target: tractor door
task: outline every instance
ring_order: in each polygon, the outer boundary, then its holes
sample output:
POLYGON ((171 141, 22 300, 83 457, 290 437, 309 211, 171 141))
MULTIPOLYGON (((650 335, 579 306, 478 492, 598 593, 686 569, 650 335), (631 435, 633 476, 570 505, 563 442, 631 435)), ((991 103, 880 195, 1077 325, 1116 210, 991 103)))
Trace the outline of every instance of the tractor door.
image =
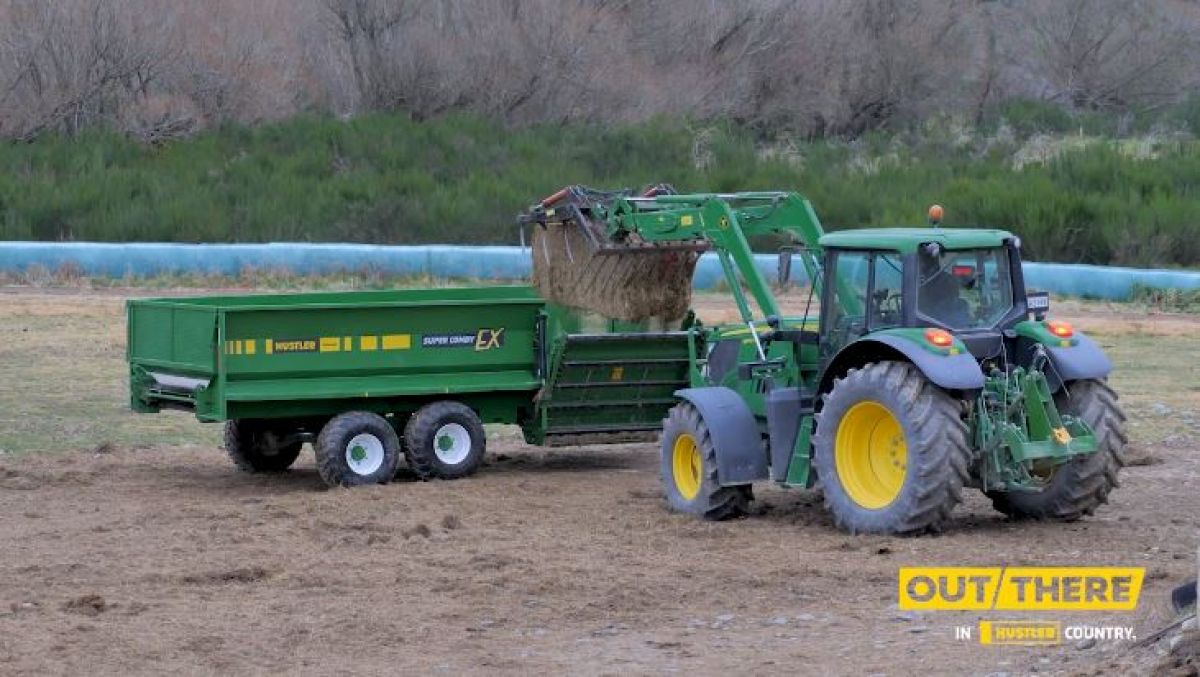
POLYGON ((860 251, 828 249, 826 253, 826 264, 824 268, 826 276, 821 304, 820 350, 822 362, 832 358, 842 347, 858 338, 867 331, 866 310, 871 268, 869 251, 860 251))
POLYGON ((837 281, 823 285, 820 346, 822 362, 831 359, 846 345, 867 333, 904 324, 903 259, 897 252, 888 251, 830 250, 826 254, 827 281, 837 281))

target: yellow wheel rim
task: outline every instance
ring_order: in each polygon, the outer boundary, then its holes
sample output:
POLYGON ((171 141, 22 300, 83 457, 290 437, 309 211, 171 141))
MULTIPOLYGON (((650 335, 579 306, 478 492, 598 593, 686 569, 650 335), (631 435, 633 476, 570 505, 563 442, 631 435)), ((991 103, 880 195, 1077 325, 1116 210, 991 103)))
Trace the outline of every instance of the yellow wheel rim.
POLYGON ((690 434, 680 434, 674 443, 672 457, 672 473, 675 486, 679 494, 686 500, 692 500, 699 494, 702 478, 702 457, 694 439, 690 434))
POLYGON ((907 448, 903 430, 898 420, 886 407, 876 401, 863 401, 851 407, 843 416, 838 426, 835 441, 835 461, 840 482, 848 497, 861 507, 874 510, 885 507, 894 501, 903 487, 907 465, 907 448))

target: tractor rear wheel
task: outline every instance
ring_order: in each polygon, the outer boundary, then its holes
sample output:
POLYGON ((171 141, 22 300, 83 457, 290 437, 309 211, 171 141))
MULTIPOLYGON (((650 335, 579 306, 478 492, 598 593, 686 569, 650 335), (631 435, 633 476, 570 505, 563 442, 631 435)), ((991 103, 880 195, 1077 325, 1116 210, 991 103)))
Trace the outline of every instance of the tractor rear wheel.
POLYGON ((995 509, 1013 518, 1074 520, 1093 513, 1096 508, 1106 502, 1109 494, 1118 484, 1117 474, 1123 463, 1123 450, 1127 439, 1124 429, 1125 416, 1118 404, 1116 394, 1103 381, 1090 379, 1069 383, 1055 394, 1055 403, 1060 412, 1079 417, 1093 429, 1097 438, 1097 450, 1050 469, 1044 476, 1044 484, 1038 491, 1008 492, 987 492, 995 509))
POLYGON ((826 506, 839 527, 853 533, 885 533, 908 534, 939 530, 961 499, 961 489, 967 480, 971 454, 967 441, 967 428, 961 418, 961 403, 930 382, 916 367, 907 362, 885 361, 850 370, 845 377, 836 380, 817 417, 815 460, 826 506))
POLYGON ((240 470, 250 473, 276 473, 285 471, 297 460, 304 442, 296 439, 286 439, 295 431, 290 431, 284 426, 266 420, 240 419, 227 421, 224 432, 224 446, 230 458, 240 470))
POLYGON ((660 474, 669 507, 674 510, 691 514, 710 520, 724 520, 745 514, 749 503, 753 498, 750 485, 721 486, 719 482, 716 452, 709 429, 698 410, 691 403, 683 402, 672 408, 664 422, 662 440, 660 474))

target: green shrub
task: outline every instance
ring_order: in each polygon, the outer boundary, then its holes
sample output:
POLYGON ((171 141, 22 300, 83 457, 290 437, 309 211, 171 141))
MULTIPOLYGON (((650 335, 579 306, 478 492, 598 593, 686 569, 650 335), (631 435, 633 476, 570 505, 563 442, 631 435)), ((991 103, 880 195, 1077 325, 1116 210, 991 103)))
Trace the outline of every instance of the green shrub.
MULTIPOLYGON (((1195 265, 1200 263, 1199 196, 1194 176, 1200 176, 1198 142, 1097 141, 1016 170, 1011 155, 1019 144, 998 145, 984 134, 956 131, 952 120, 893 135, 876 133, 853 142, 766 140, 735 124, 666 119, 619 127, 576 125, 509 129, 483 118, 457 114, 420 123, 398 115, 374 114, 346 121, 310 115, 252 128, 226 126, 165 147, 149 147, 111 133, 94 132, 74 141, 48 136, 33 143, 0 145, 0 239, 131 241, 350 241, 388 243, 516 243, 515 215, 530 203, 567 183, 634 188, 665 181, 687 191, 798 190, 811 198, 827 228, 923 224, 926 206, 937 201, 947 206, 946 226, 999 226, 1021 234, 1033 259, 1137 265, 1195 265)), ((1034 102, 1011 102, 999 112, 1023 133, 1076 131, 1080 121, 1054 107, 1034 102)))
POLYGON ((1195 135, 1200 135, 1200 94, 1193 93, 1181 102, 1170 108, 1162 117, 1168 124, 1181 128, 1195 135))
POLYGON ((1078 125, 1069 112, 1061 106, 1050 102, 1028 99, 1012 99, 1001 104, 991 113, 991 117, 1004 120, 1019 136, 1024 137, 1036 134, 1059 134, 1077 131, 1078 125))

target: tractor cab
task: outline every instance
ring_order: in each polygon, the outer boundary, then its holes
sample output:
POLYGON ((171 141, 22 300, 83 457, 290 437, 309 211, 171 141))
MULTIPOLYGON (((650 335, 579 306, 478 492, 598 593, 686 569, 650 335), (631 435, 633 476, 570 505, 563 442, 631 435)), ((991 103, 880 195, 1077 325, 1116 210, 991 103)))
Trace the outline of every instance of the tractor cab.
POLYGON ((825 253, 824 268, 827 284, 823 285, 820 349, 822 359, 830 359, 847 345, 868 334, 883 330, 904 328, 939 329, 958 338, 978 360, 993 358, 1002 347, 1004 330, 1027 318, 1028 312, 1020 263, 1018 238, 1003 230, 954 230, 927 228, 897 228, 841 231, 824 235, 819 242, 825 253))

